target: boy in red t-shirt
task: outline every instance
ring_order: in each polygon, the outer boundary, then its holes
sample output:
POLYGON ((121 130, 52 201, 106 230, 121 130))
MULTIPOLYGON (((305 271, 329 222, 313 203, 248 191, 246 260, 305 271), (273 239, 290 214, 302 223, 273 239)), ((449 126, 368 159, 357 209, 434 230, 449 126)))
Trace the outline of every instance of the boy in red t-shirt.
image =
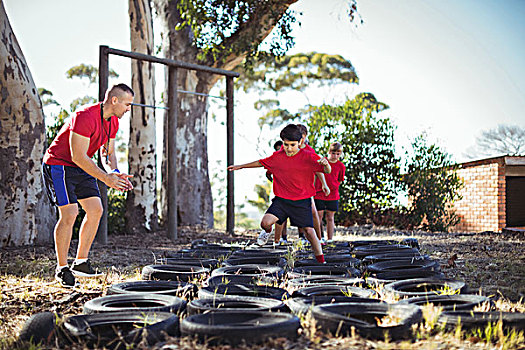
POLYGON ((328 160, 331 166, 332 170, 330 174, 324 175, 330 191, 329 195, 326 195, 322 190, 320 185, 316 186, 317 192, 315 197, 315 203, 320 221, 322 226, 323 215, 326 214, 327 233, 328 241, 326 242, 332 242, 335 229, 334 216, 338 209, 340 196, 339 191, 339 187, 344 178, 346 167, 339 159, 342 154, 342 145, 337 142, 330 144, 328 160))
POLYGON ((271 233, 272 227, 275 223, 282 224, 289 217, 291 224, 300 228, 305 228, 307 238, 310 242, 317 261, 324 264, 324 257, 320 243, 313 228, 313 219, 311 209, 311 198, 315 194, 314 179, 315 173, 322 171, 330 174, 331 168, 327 158, 319 158, 315 153, 305 152, 298 147, 302 135, 297 125, 289 124, 281 131, 280 136, 283 141, 283 149, 274 153, 269 157, 245 164, 228 166, 227 170, 232 171, 247 168, 264 167, 273 174, 273 189, 275 196, 270 206, 261 220, 261 226, 263 230, 259 236, 258 241, 260 245, 265 244, 271 233))

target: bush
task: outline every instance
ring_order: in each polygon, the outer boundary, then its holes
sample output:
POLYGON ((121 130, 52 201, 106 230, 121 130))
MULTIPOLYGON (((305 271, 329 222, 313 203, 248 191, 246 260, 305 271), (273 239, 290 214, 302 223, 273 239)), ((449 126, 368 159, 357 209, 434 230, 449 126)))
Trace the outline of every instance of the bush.
POLYGON ((459 191, 463 185, 456 172, 457 168, 451 160, 451 156, 435 144, 427 144, 424 133, 416 138, 412 144, 413 154, 408 163, 406 175, 402 179, 407 188, 410 201, 409 210, 413 226, 419 226, 426 230, 433 231, 447 231, 451 227, 459 223, 460 219, 450 207, 453 202, 461 198, 459 191))
POLYGON ((343 145, 343 155, 341 160, 346 166, 345 180, 340 187, 340 211, 336 216, 337 222, 346 224, 371 222, 378 212, 393 207, 400 184, 400 159, 395 156, 394 135, 395 127, 389 119, 378 116, 377 113, 389 108, 386 104, 379 102, 371 93, 361 93, 352 100, 348 100, 344 105, 336 106, 325 105, 315 108, 308 124, 310 131, 309 141, 313 148, 320 154, 327 153, 330 144, 337 141, 343 145))

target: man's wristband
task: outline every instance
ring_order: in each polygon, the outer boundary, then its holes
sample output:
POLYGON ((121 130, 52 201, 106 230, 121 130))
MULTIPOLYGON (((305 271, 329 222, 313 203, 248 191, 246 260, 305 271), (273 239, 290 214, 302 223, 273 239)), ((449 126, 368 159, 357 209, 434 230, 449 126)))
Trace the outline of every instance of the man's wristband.
POLYGON ((119 169, 114 169, 110 172, 112 173, 116 173, 120 174, 120 173, 119 169))

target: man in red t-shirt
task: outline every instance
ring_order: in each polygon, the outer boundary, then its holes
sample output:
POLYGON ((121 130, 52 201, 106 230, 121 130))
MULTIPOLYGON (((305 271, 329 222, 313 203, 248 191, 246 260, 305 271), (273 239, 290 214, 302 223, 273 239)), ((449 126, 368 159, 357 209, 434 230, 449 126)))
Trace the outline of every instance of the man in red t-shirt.
POLYGON ((115 152, 115 139, 121 117, 132 108, 134 93, 132 89, 124 84, 117 84, 107 91, 104 101, 78 111, 63 126, 44 155, 43 164, 43 175, 48 195, 53 204, 57 205, 60 214, 54 232, 57 260, 56 279, 65 287, 74 287, 76 283, 75 276, 92 277, 100 275, 92 268, 88 258, 89 251, 96 233, 103 210, 97 183, 97 179, 103 182, 109 187, 125 192, 133 188, 129 178, 133 176, 119 172, 115 152), (70 270, 67 259, 73 228, 78 212, 78 203, 86 212, 79 233, 79 242, 76 258, 70 270), (101 146, 104 158, 103 164, 107 172, 99 168, 91 158, 101 146))
POLYGON ((299 145, 302 135, 297 125, 289 124, 281 131, 280 136, 283 141, 283 149, 274 153, 269 157, 241 165, 232 165, 227 168, 231 171, 246 168, 264 167, 273 174, 273 191, 275 195, 271 205, 266 212, 261 221, 261 226, 263 230, 259 236, 258 242, 261 246, 266 243, 271 233, 272 227, 275 223, 283 224, 289 217, 292 225, 306 229, 307 238, 310 242, 316 258, 320 263, 324 263, 324 258, 321 246, 313 228, 313 220, 311 208, 311 197, 315 195, 314 179, 315 173, 322 171, 330 174, 331 168, 326 158, 319 158, 315 153, 301 151, 299 145))
POLYGON ((328 242, 332 242, 335 229, 334 215, 339 210, 339 198, 340 200, 339 187, 344 179, 346 168, 342 162, 338 161, 342 154, 342 146, 339 142, 335 142, 330 145, 328 160, 330 163, 332 169, 331 173, 325 176, 330 192, 327 196, 322 190, 320 185, 316 183, 316 188, 317 192, 314 198, 321 224, 324 215, 326 214, 327 234, 328 242))

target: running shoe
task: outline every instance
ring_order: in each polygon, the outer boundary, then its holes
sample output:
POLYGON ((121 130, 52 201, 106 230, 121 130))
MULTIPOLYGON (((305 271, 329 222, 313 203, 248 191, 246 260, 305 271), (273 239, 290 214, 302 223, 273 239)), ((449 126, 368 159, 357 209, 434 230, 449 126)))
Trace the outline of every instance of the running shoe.
POLYGON ((102 273, 99 273, 94 269, 92 267, 89 260, 86 261, 79 264, 73 264, 71 271, 75 276, 82 277, 97 277, 103 275, 102 273))

